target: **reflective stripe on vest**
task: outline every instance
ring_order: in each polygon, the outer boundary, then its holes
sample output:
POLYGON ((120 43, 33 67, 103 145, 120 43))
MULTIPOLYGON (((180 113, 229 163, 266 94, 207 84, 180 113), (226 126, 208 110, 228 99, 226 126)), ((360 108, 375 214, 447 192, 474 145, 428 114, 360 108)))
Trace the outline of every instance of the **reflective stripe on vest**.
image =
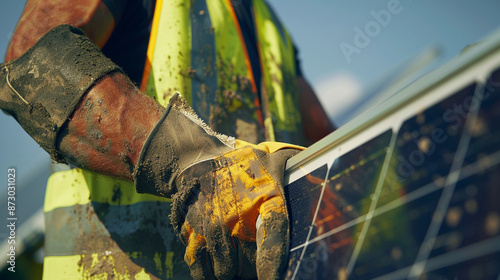
POLYGON ((44 279, 106 279, 113 276, 118 279, 170 279, 189 277, 189 270, 183 259, 184 246, 175 234, 169 220, 170 208, 170 199, 144 194, 138 194, 131 182, 115 179, 79 169, 73 169, 66 171, 56 172, 50 176, 47 186, 44 209, 46 227, 44 269, 44 279))
POLYGON ((269 7, 261 0, 252 0, 254 18, 262 76, 262 85, 256 85, 247 50, 245 42, 233 7, 230 0, 174 0, 157 2, 157 8, 161 7, 161 15, 154 20, 142 88, 148 94, 165 106, 174 92, 179 91, 201 117, 216 131, 254 143, 265 141, 277 141, 304 144, 296 84, 296 75, 293 45, 288 34, 269 7), (260 88, 261 98, 259 98, 257 88, 260 88))
POLYGON ((263 76, 263 100, 269 100, 269 105, 267 111, 269 115, 266 118, 266 123, 272 122, 277 141, 304 145, 304 142, 300 111, 298 101, 298 93, 296 80, 295 57, 293 44, 285 29, 279 22, 272 9, 268 7, 264 1, 260 1, 254 0, 254 16, 259 47, 259 52, 263 76))

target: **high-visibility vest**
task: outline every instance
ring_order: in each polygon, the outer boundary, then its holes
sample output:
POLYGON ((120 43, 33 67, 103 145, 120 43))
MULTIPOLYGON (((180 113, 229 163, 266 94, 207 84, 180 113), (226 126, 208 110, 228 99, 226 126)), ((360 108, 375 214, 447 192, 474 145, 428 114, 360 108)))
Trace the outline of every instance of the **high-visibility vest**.
POLYGON ((176 0, 157 2, 157 9, 162 13, 155 13, 153 28, 142 85, 144 91, 165 106, 175 91, 180 92, 202 119, 206 121, 214 130, 249 142, 276 141, 298 144, 304 144, 297 94, 294 46, 287 32, 264 1, 252 1, 262 81, 260 85, 256 84, 251 67, 251 63, 240 26, 230 0, 210 1, 190 1, 176 0))
MULTIPOLYGON (((302 144, 302 131, 297 101, 296 77, 293 45, 286 31, 263 0, 252 0, 262 79, 261 85, 256 84, 241 30, 230 0, 157 0, 142 89, 165 106, 174 92, 179 91, 206 122, 217 131, 252 142, 274 140, 302 144)), ((112 274, 118 279, 183 279, 190 274, 184 260, 184 248, 170 225, 170 199, 135 192, 133 183, 108 177, 79 169, 73 169, 54 173, 50 176, 47 186, 44 209, 46 227, 44 269, 44 279, 105 279, 112 274)))

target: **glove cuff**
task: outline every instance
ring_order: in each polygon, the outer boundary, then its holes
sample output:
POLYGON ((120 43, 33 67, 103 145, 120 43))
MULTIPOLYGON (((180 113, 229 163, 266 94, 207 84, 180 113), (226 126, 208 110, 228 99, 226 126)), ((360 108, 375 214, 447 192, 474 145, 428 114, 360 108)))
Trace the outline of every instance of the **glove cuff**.
POLYGON ((54 28, 44 35, 36 44, 17 59, 0 65, 0 107, 12 115, 17 120, 27 133, 47 151, 55 161, 64 162, 62 155, 57 151, 57 134, 76 108, 82 97, 97 80, 110 72, 122 70, 102 53, 98 47, 78 28, 68 25, 61 25, 54 28))
POLYGON ((214 158, 234 148, 234 138, 216 133, 199 118, 180 95, 177 93, 171 98, 164 114, 150 134, 142 148, 138 162, 132 175, 134 180, 137 192, 169 197, 177 192, 174 182, 179 174, 193 164, 214 158))

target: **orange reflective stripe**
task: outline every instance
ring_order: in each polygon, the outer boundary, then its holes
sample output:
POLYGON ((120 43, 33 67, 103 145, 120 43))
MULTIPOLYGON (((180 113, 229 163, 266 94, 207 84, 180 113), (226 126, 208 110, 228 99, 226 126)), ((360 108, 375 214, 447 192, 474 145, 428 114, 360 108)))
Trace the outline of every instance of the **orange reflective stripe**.
POLYGON ((241 29, 240 25, 233 7, 231 1, 229 0, 225 0, 224 2, 226 5, 237 31, 239 39, 240 39, 244 54, 245 59, 245 63, 247 67, 247 74, 252 86, 252 91, 256 93, 257 91, 257 87, 255 83, 255 79, 253 75, 252 69, 248 52, 241 29))
MULTIPOLYGON (((257 93, 257 87, 253 73, 247 47, 242 33, 241 28, 232 4, 230 0, 224 0, 233 21, 235 25, 243 50, 245 61, 247 68, 247 74, 251 84, 253 93, 257 93)), ((264 119, 263 114, 261 108, 261 103, 258 97, 254 98, 254 105, 256 109, 257 120, 260 125, 264 125, 264 119)))
POLYGON ((153 59, 154 50, 156 42, 158 27, 160 19, 160 13, 163 1, 164 0, 157 0, 155 5, 155 9, 150 36, 150 38, 147 51, 147 55, 142 78, 140 89, 141 91, 145 92, 151 69, 151 63, 153 59))
POLYGON ((260 103, 259 98, 255 98, 254 101, 254 105, 256 109, 257 121, 258 121, 260 125, 264 125, 264 119, 262 111, 262 108, 260 103))

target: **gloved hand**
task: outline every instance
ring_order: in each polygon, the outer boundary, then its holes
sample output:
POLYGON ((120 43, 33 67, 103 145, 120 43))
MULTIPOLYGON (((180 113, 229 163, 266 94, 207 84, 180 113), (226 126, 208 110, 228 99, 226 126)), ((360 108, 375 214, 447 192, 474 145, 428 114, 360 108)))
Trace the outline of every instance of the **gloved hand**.
MULTIPOLYGON (((144 144, 140 144, 144 135, 123 135, 119 133, 106 134, 110 126, 101 124, 101 113, 119 115, 118 120, 136 119, 137 114, 125 109, 129 106, 148 106, 152 102, 139 104, 132 102, 115 112, 110 112, 114 104, 105 104, 107 98, 89 100, 82 107, 81 100, 87 98, 92 87, 97 88, 96 81, 104 81, 109 73, 122 71, 103 55, 80 30, 70 26, 61 26, 53 29, 40 39, 38 43, 18 59, 0 66, 0 108, 10 113, 33 138, 57 161, 65 159, 79 167, 100 171, 108 165, 94 158, 116 157, 118 162, 132 165, 133 171, 130 178, 134 179, 137 191, 173 198, 171 222, 187 245, 185 257, 195 279, 215 277, 222 279, 230 279, 234 277, 270 279, 280 278, 286 264, 288 240, 288 217, 282 183, 285 161, 302 148, 293 145, 274 143, 264 143, 254 146, 214 132, 199 119, 194 112, 180 96, 174 96, 162 117, 151 132, 144 144), (70 143, 74 145, 67 149, 60 148, 61 129, 68 138, 75 131, 64 128, 67 123, 73 123, 81 114, 83 119, 81 130, 77 131, 80 138, 70 143), (96 145, 85 145, 86 128, 98 129, 98 138, 91 139, 96 145), (134 148, 142 146, 138 159, 123 155, 127 153, 139 154, 134 148), (104 149, 96 144, 109 142, 111 146, 104 149), (256 221, 260 214, 262 224, 257 231, 256 221), (68 122, 70 115, 74 119, 68 122)), ((131 133, 144 131, 144 127, 132 127, 138 123, 126 122, 126 131, 131 133)), ((103 94, 121 91, 107 85, 103 94)), ((128 88, 129 80, 119 88, 125 92, 128 88)), ((120 104, 128 102, 122 96, 120 104)))
POLYGON ((258 146, 245 145, 206 162, 195 164, 183 172, 175 182, 180 191, 174 198, 172 221, 181 234, 187 247, 185 256, 185 260, 190 267, 192 275, 195 279, 232 279, 235 275, 245 279, 254 278, 258 275, 260 279, 279 279, 287 261, 289 226, 288 215, 281 183, 285 160, 296 152, 296 150, 284 149, 277 151, 269 151, 266 143, 258 146), (256 229, 256 222, 259 214, 263 223, 256 229))
POLYGON ((231 279, 236 276, 243 278, 277 279, 281 277, 287 261, 289 223, 282 182, 286 160, 303 148, 292 145, 280 143, 264 143, 254 145, 217 134, 202 122, 180 96, 175 95, 171 100, 164 117, 160 120, 143 147, 134 175, 138 191, 173 197, 171 221, 175 229, 180 233, 187 247, 185 257, 194 279, 231 279), (257 232, 256 221, 260 214, 262 223, 257 232))

